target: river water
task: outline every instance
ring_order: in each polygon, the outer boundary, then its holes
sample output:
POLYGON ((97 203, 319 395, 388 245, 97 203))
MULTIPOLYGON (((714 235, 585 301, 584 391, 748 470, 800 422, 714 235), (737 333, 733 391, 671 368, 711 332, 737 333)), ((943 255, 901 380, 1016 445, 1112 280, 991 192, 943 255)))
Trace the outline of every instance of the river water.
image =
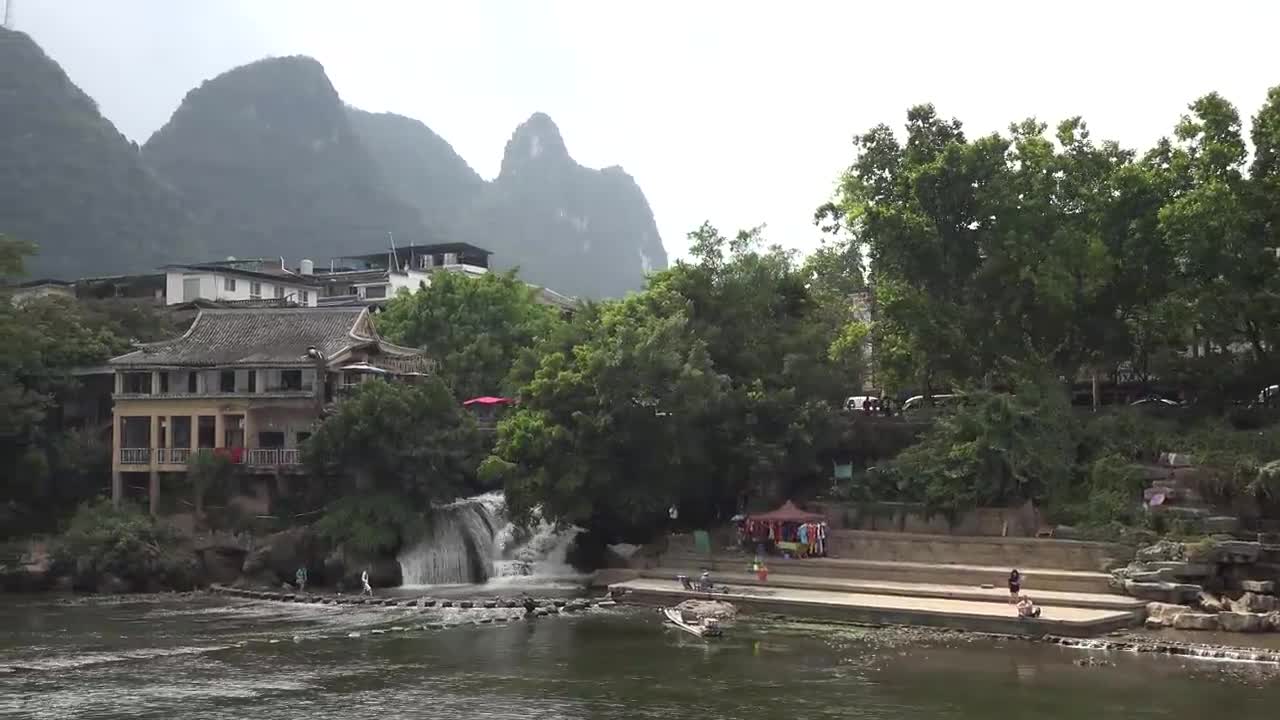
POLYGON ((1280 678, 1275 667, 1120 653, 1098 654, 1048 645, 965 636, 780 623, 737 623, 722 640, 706 642, 663 626, 651 610, 597 609, 583 615, 475 625, 471 621, 510 615, 504 611, 305 606, 210 597, 64 600, 46 597, 0 596, 0 718, 64 719, 77 718, 236 719, 537 718, 713 718, 789 720, 830 718, 923 719, 1193 719, 1213 717, 1243 720, 1274 717, 1280 702, 1280 678), (393 630, 425 623, 463 623, 439 630, 393 630), (1090 656, 1110 665, 1082 667, 1076 663, 1090 656))

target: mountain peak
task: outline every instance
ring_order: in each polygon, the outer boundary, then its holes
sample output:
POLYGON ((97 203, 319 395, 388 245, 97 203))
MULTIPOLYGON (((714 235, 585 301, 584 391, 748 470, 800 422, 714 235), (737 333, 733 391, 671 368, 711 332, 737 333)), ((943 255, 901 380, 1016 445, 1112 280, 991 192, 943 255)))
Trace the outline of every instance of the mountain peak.
POLYGON ((527 120, 518 126, 506 146, 501 171, 501 175, 508 175, 530 164, 553 162, 558 163, 571 161, 559 129, 549 115, 537 111, 527 120))

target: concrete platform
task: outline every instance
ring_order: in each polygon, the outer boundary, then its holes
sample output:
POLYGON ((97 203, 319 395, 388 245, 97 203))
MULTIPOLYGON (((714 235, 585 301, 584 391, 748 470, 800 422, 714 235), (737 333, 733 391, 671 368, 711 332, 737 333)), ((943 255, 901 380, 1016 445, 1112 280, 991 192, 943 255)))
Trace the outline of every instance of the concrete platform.
MULTIPOLYGON (((770 572, 767 582, 761 583, 754 575, 747 573, 715 572, 712 579, 716 582, 744 586, 814 590, 824 590, 833 592, 1007 603, 1009 594, 1006 586, 1001 585, 991 588, 983 588, 979 586, 898 582, 857 579, 831 578, 781 574, 770 572)), ((1052 591, 1027 588, 1025 593, 1038 604, 1060 607, 1089 608, 1133 612, 1145 610, 1147 601, 1125 595, 1052 591)), ((640 571, 639 576, 646 579, 669 580, 682 573, 694 579, 701 571, 692 569, 678 570, 660 568, 640 571)))
MULTIPOLYGON (((1013 606, 1003 602, 842 592, 795 588, 764 587, 728 584, 728 593, 715 593, 714 598, 731 602, 745 612, 771 612, 797 616, 876 624, 892 624, 946 627, 972 631, 1019 635, 1054 635, 1090 637, 1141 624, 1142 612, 1042 605, 1042 616, 1037 619, 1019 619, 1013 606)), ((686 591, 674 580, 642 578, 610 585, 610 591, 624 603, 656 606, 671 605, 688 598, 707 598, 709 594, 686 591)))
MULTIPOLYGON (((834 558, 786 559, 770 557, 767 561, 772 574, 851 579, 900 583, 920 583, 976 587, 987 583, 1003 589, 1007 581, 1010 567, 952 563, 933 563, 834 558)), ((1103 572, 1019 566, 1024 588, 1029 592, 1049 591, 1094 594, 1111 594, 1109 574, 1103 572)), ((718 554, 710 558, 682 553, 672 553, 663 557, 663 568, 705 568, 717 572, 744 572, 752 561, 744 553, 718 554)))

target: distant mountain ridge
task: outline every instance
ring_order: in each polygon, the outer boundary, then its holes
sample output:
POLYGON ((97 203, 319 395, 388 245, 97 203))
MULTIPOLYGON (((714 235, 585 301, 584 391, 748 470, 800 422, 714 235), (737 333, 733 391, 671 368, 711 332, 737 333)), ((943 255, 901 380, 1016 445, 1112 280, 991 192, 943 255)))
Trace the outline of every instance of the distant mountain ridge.
POLYGON ((556 125, 539 112, 518 127, 508 142, 498 178, 486 182, 438 135, 418 120, 345 106, 319 62, 304 56, 265 59, 222 73, 189 92, 169 121, 138 149, 97 112, 96 105, 24 34, 0 29, 0 232, 38 242, 42 253, 30 263, 32 275, 64 277, 150 270, 165 262, 206 260, 226 256, 283 256, 289 262, 373 251, 386 246, 390 232, 397 243, 466 242, 494 251, 496 267, 519 267, 523 278, 573 296, 607 297, 642 288, 646 272, 666 267, 667 257, 643 191, 621 168, 589 169, 574 162, 556 125))
POLYGON ((181 198, 145 164, 136 147, 99 113, 96 103, 73 84, 60 67, 26 34, 0 28, 0 233, 37 243, 43 252, 28 262, 28 274, 33 277, 72 277, 85 274, 102 275, 134 271, 206 252, 191 232, 189 217, 181 198))

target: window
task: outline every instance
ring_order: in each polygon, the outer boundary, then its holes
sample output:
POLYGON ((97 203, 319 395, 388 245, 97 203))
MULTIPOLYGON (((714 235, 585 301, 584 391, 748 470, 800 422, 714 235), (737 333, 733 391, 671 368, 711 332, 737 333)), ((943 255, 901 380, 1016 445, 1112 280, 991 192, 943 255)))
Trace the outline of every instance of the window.
POLYGON ((309 305, 310 299, 310 295, 309 291, 303 290, 301 293, 301 305, 309 305))
POLYGON ((285 296, 285 288, 282 286, 275 286, 274 291, 274 297, 277 299, 283 299, 285 296))
POLYGON ((281 389, 287 391, 298 391, 302 390, 302 370, 281 370, 281 389))
POLYGON ((166 371, 159 373, 160 384, 159 393, 161 394, 165 394, 169 393, 170 389, 169 387, 170 373, 166 371))
POLYGON ((247 374, 247 390, 251 393, 257 392, 257 370, 249 370, 247 374))
POLYGON ((221 392, 228 393, 235 392, 236 388, 235 370, 224 370, 220 372, 220 379, 219 386, 221 392))
POLYGON ((152 390, 151 385, 151 372, 136 372, 134 373, 124 373, 122 380, 122 392, 129 394, 151 394, 152 390))
POLYGON ((224 277, 224 290, 228 292, 235 292, 237 285, 236 278, 230 277, 224 277))
POLYGON ((280 431, 263 431, 258 433, 258 447, 266 449, 278 449, 285 447, 285 433, 280 431))
POLYGON ((187 378, 187 392, 193 394, 198 393, 198 384, 199 374, 196 372, 189 372, 187 378))
POLYGON ((198 416, 197 423, 197 447, 202 448, 211 448, 215 446, 216 430, 216 418, 213 416, 198 416))
POLYGON ((262 287, 260 282, 252 281, 250 286, 250 298, 261 298, 262 294, 262 287))
POLYGON ((301 431, 296 433, 296 442, 297 446, 301 446, 306 440, 310 438, 312 433, 308 431, 301 431))
POLYGON ((386 286, 370 286, 365 289, 365 297, 368 299, 381 299, 386 297, 386 286))

